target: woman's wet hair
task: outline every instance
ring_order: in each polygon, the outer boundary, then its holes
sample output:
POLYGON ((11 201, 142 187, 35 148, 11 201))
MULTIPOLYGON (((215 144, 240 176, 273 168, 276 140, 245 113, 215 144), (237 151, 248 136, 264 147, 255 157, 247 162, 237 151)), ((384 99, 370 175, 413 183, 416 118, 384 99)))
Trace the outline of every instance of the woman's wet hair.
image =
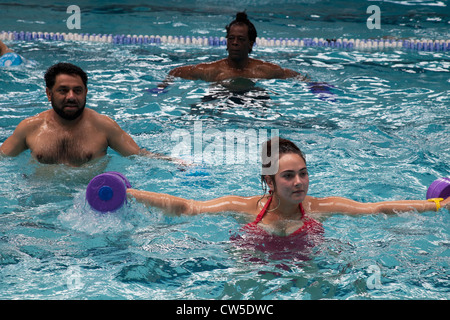
MULTIPOLYGON (((256 29, 252 22, 250 22, 246 13, 244 12, 238 12, 235 19, 230 24, 225 27, 226 28, 227 36, 227 38, 231 27, 232 26, 236 24, 246 25, 248 28, 248 36, 250 41, 254 42, 256 41, 257 33, 256 29)), ((252 51, 251 47, 249 53, 252 51)))

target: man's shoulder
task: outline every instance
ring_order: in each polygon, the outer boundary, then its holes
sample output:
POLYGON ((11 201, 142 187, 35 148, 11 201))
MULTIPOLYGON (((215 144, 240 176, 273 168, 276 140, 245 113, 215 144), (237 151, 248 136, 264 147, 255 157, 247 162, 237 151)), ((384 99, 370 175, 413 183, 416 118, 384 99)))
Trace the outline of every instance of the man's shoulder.
POLYGON ((196 65, 195 67, 202 69, 211 69, 223 66, 227 65, 226 64, 226 59, 222 59, 218 60, 210 62, 204 62, 196 65))
POLYGON ((221 72, 226 68, 226 64, 225 59, 220 60, 201 63, 193 66, 189 74, 191 77, 191 79, 198 80, 211 81, 215 81, 217 74, 221 72))
POLYGON ((89 123, 95 127, 100 130, 116 129, 120 126, 116 123, 117 122, 107 115, 99 113, 95 110, 86 108, 85 111, 85 118, 89 123))
POLYGON ((287 69, 282 68, 281 66, 274 63, 269 62, 260 60, 252 59, 252 66, 254 70, 256 70, 264 75, 269 78, 277 78, 282 79, 294 77, 300 75, 299 73, 293 70, 287 69))
POLYGON ((47 119, 49 112, 49 110, 42 112, 33 116, 31 116, 21 121, 22 122, 18 125, 20 126, 25 127, 30 127, 39 126, 43 124, 47 119))
POLYGON ((281 66, 278 65, 274 63, 257 59, 255 59, 251 58, 250 61, 252 66, 255 67, 261 67, 273 69, 279 70, 277 69, 282 69, 281 66))
POLYGON ((102 114, 94 110, 89 108, 85 108, 84 113, 85 119, 92 121, 108 121, 112 120, 108 115, 102 114))
POLYGON ((47 111, 45 111, 38 114, 24 119, 19 123, 14 131, 15 135, 17 136, 21 136, 25 137, 36 134, 36 132, 40 130, 40 128, 44 127, 46 122, 47 122, 47 111))

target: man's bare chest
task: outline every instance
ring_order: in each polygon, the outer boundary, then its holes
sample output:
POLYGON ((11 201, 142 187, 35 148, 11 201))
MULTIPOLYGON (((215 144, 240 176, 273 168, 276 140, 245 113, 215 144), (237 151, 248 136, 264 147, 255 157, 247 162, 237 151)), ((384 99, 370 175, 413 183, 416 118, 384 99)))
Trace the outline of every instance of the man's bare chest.
POLYGON ((215 79, 214 77, 213 81, 222 81, 230 79, 240 78, 255 79, 264 79, 269 77, 270 76, 267 71, 264 70, 259 68, 255 68, 253 69, 249 68, 241 69, 226 68, 221 70, 219 70, 215 75, 215 79))
POLYGON ((107 141, 100 136, 94 134, 86 130, 71 130, 67 131, 59 129, 43 127, 27 139, 27 144, 33 155, 40 163, 53 164, 61 163, 78 166, 106 153, 107 141))

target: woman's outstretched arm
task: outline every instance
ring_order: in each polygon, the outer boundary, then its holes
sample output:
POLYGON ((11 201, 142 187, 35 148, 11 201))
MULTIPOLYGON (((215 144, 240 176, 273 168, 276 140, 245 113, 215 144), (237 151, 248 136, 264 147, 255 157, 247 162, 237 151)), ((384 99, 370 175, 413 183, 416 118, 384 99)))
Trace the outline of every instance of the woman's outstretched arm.
MULTIPOLYGON (((310 203, 311 211, 317 213, 339 213, 355 215, 356 214, 364 214, 381 213, 390 214, 415 210, 419 212, 436 211, 438 205, 435 201, 419 200, 408 200, 388 201, 369 203, 364 203, 340 197, 330 197, 326 198, 311 198, 310 203)), ((450 208, 450 197, 439 202, 439 207, 450 208)))
POLYGON ((228 196, 205 201, 197 201, 174 196, 167 194, 144 191, 133 189, 127 189, 127 193, 138 201, 148 206, 155 207, 164 210, 165 212, 177 215, 195 215, 203 213, 213 213, 231 211, 237 212, 254 213, 256 210, 256 204, 255 197, 250 197, 228 196))

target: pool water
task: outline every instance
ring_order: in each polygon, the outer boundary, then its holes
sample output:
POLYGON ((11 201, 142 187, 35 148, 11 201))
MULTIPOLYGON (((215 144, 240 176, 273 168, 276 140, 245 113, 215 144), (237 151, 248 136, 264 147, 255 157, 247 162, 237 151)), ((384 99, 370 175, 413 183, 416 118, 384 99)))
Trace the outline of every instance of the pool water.
MULTIPOLYGON (((323 220, 325 240, 314 248, 308 259, 278 258, 238 247, 230 240, 248 220, 245 216, 229 213, 188 217, 172 217, 132 201, 115 213, 105 215, 92 211, 84 200, 86 185, 95 175, 107 171, 118 171, 124 174, 135 188, 202 200, 232 194, 244 196, 261 194, 258 163, 238 162, 231 163, 205 150, 201 153, 203 175, 184 169, 173 163, 142 157, 125 158, 110 150, 108 156, 80 168, 38 164, 26 152, 15 158, 2 158, 0 188, 0 299, 7 299, 445 299, 449 298, 450 217, 448 211, 352 217, 337 214, 323 220)), ((313 80, 328 82, 334 97, 327 99, 313 94, 306 84, 292 79, 230 83, 240 88, 232 92, 224 85, 178 79, 162 95, 148 93, 176 66, 215 60, 226 56, 225 48, 172 45, 118 45, 82 42, 10 41, 9 45, 28 60, 23 65, 0 70, 0 141, 4 142, 21 120, 49 108, 42 74, 51 65, 60 61, 74 62, 89 74, 87 106, 111 117, 143 147, 151 151, 171 154, 179 147, 178 132, 190 136, 192 149, 181 149, 182 157, 194 159, 193 147, 199 128, 204 148, 212 146, 211 132, 226 150, 226 131, 250 136, 255 133, 262 139, 276 133, 297 143, 307 156, 311 196, 342 196, 361 201, 375 201, 425 198, 427 187, 438 177, 449 176, 450 94, 450 57, 448 52, 423 52, 407 50, 360 51, 325 48, 254 48, 253 56, 309 75, 313 80)), ((81 25, 87 32, 137 34, 219 34, 240 6, 232 3, 225 10, 213 0, 203 7, 197 2, 171 2, 169 8, 112 4, 91 2, 81 25), (107 25, 112 16, 120 18, 118 23, 107 25), (181 22, 174 23, 176 14, 184 16, 181 22)), ((255 15, 262 34, 283 37, 288 33, 365 36, 374 35, 364 27, 367 15, 358 16, 357 12, 372 1, 355 6, 309 1, 294 3, 288 1, 279 7, 263 2, 257 5, 250 1, 246 7, 250 18, 255 15), (337 7, 346 8, 347 16, 330 14, 337 7)), ((448 9, 440 10, 439 2, 425 1, 412 7, 396 2, 381 4, 391 24, 380 31, 400 37, 448 35, 448 9)), ((39 7, 24 4, 21 13, 8 14, 3 29, 30 31, 60 31, 67 15, 59 6, 39 7), (50 18, 36 20, 36 11, 49 12, 50 18)), ((13 10, 12 5, 0 4, 4 9, 13 10)), ((247 153, 238 148, 238 156, 247 153)))

